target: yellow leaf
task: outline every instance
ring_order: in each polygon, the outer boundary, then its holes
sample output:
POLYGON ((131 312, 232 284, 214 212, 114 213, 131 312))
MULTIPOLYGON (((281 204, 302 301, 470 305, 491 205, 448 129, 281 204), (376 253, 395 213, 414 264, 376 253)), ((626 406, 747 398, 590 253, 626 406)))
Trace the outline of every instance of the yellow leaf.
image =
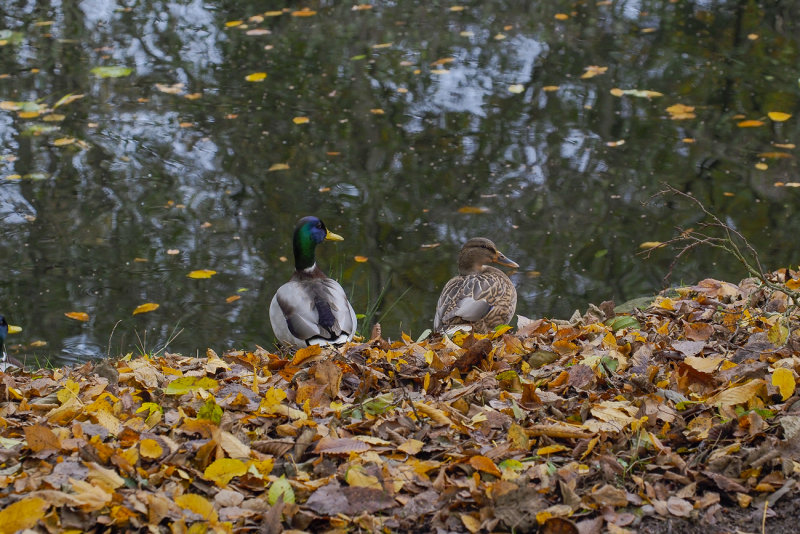
POLYGON ((640 242, 639 248, 644 249, 650 249, 657 248, 665 245, 664 244, 664 243, 657 241, 649 241, 641 243, 640 242))
POLYGON ((383 109, 377 108, 372 108, 371 110, 370 108, 370 113, 378 115, 382 115, 385 113, 383 109))
POLYGON ((357 262, 362 263, 364 263, 368 261, 368 257, 364 256, 354 256, 354 260, 357 262))
POLYGON ((293 123, 298 125, 303 124, 309 123, 309 118, 307 117, 298 116, 293 118, 293 123))
POLYGON ((372 475, 367 474, 362 465, 357 464, 350 467, 346 472, 345 479, 348 484, 353 487, 362 487, 382 490, 383 488, 378 478, 372 475))
POLYGON ((89 321, 89 316, 87 313, 83 312, 68 312, 64 314, 66 315, 65 316, 71 319, 83 322, 85 322, 89 321))
POLYGON ((767 338, 769 342, 776 346, 783 346, 787 341, 789 334, 789 330, 784 321, 779 319, 771 326, 767 334, 767 338))
POLYGON ((204 477, 221 487, 227 486, 231 479, 235 477, 244 475, 247 471, 247 467, 245 463, 237 459, 225 458, 221 458, 216 460, 207 467, 204 472, 204 477))
POLYGON ((142 313, 145 313, 153 311, 159 308, 160 305, 157 303, 148 302, 140 305, 136 307, 132 314, 135 315, 142 313))
POLYGON ((568 20, 569 16, 569 15, 562 13, 558 13, 554 15, 554 18, 561 21, 568 20))
POLYGON ((788 120, 792 115, 788 113, 775 111, 768 113, 768 117, 773 121, 778 122, 782 122, 788 120))
POLYGON ((207 279, 218 273, 216 271, 207 269, 200 269, 202 270, 197 270, 190 272, 187 276, 194 279, 207 279))
POLYGON ((731 406, 748 402, 756 395, 764 384, 764 380, 760 379, 755 379, 743 385, 727 389, 717 394, 706 400, 706 404, 714 406, 718 405, 727 406, 731 406))
POLYGON ((758 127, 764 125, 764 122, 759 120, 745 120, 737 123, 737 126, 741 128, 758 127))
POLYGON ((261 82, 266 79, 267 75, 267 73, 263 72, 257 72, 247 75, 245 78, 246 81, 251 82, 261 82))
POLYGON ((51 506, 43 499, 38 497, 28 497, 7 506, 0 513, 0 533, 5 534, 33 528, 42 517, 43 519, 45 511, 51 506))
POLYGON ((766 170, 769 168, 767 164, 762 162, 759 162, 754 165, 755 168, 759 170, 766 170))
POLYGON ((267 11, 262 14, 266 17, 275 17, 283 15, 283 11, 275 10, 271 11, 267 11))
POLYGON ((143 440, 139 443, 139 449, 140 455, 146 458, 155 459, 160 458, 164 451, 159 442, 153 439, 148 438, 143 440))
POLYGON ((670 115, 671 120, 679 120, 696 118, 696 114, 694 113, 695 107, 682 104, 676 104, 666 108, 666 110, 670 115))
POLYGON ((414 455, 421 451, 424 444, 422 441, 414 439, 410 439, 403 443, 396 448, 400 451, 410 455, 414 455))
POLYGON ((225 24, 226 27, 234 27, 239 26, 244 23, 243 22, 242 20, 235 20, 231 21, 227 21, 225 24))
POLYGON ((37 111, 22 111, 17 114, 19 118, 24 118, 22 119, 30 118, 34 118, 39 116, 41 112, 37 111))
POLYGON ((585 68, 585 72, 581 76, 582 80, 583 79, 591 78, 603 74, 607 71, 608 67, 604 67, 593 65, 585 68))
POLYGON ((57 147, 70 145, 76 142, 76 139, 71 137, 63 137, 65 138, 61 138, 55 139, 52 143, 52 145, 57 147))
POLYGON ((794 392, 796 387, 796 380, 793 372, 789 369, 784 367, 780 367, 773 372, 772 377, 772 385, 778 387, 784 401, 788 399, 794 392))
POLYGON ((70 398, 77 398, 80 388, 79 384, 70 379, 64 384, 64 389, 58 391, 57 396, 58 400, 63 404, 67 402, 70 398))
POLYGON ((461 513, 460 518, 465 527, 470 533, 475 534, 481 531, 481 519, 477 518, 472 515, 465 513, 461 513))
POLYGON ((183 494, 174 498, 174 502, 183 509, 186 509, 199 515, 205 519, 214 522, 218 520, 218 515, 211 502, 202 496, 195 494, 183 494))
POLYGON ((543 456, 567 450, 567 447, 560 445, 552 445, 538 448, 536 452, 538 455, 543 456))
POLYGON ((547 86, 543 86, 542 89, 545 92, 553 92, 557 91, 560 87, 561 86, 555 85, 549 85, 547 86))
POLYGON ((18 333, 22 331, 22 329, 20 326, 10 325, 8 327, 8 333, 10 334, 14 334, 18 333))
POLYGON ((283 170, 287 170, 290 168, 288 164, 282 163, 274 163, 276 164, 272 164, 268 169, 268 172, 283 170))
POLYGON ((509 85, 508 91, 514 94, 519 94, 523 92, 524 92, 525 88, 523 84, 514 84, 510 86, 509 85))

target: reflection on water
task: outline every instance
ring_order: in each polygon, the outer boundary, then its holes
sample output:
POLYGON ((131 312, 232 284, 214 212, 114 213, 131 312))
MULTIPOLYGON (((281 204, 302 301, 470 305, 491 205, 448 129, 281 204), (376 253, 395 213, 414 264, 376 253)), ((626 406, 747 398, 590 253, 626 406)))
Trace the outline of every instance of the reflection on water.
MULTIPOLYGON (((237 2, 85 1, 78 3, 12 3, 0 12, 0 207, 4 238, 0 244, 0 311, 24 331, 8 339, 19 355, 62 362, 133 351, 198 351, 272 344, 266 308, 276 288, 292 274, 290 234, 298 217, 316 213, 346 241, 319 249, 319 263, 348 290, 357 312, 381 321, 386 335, 418 334, 429 327, 441 285, 456 272, 456 253, 469 236, 487 236, 522 266, 512 278, 519 292, 518 312, 529 317, 566 317, 591 302, 627 299, 660 290, 673 255, 664 249, 647 260, 637 254, 641 242, 668 239, 677 228, 698 225, 701 215, 679 201, 644 204, 665 182, 692 193, 754 241, 769 268, 795 264, 791 240, 798 230, 797 189, 774 185, 796 182, 797 117, 775 122, 767 113, 797 111, 798 14, 793 6, 643 2, 574 4, 488 1, 472 6, 423 2, 375 3, 370 10, 318 1, 304 6, 317 13, 258 12, 237 2), (132 67, 129 77, 103 78, 91 72, 97 66, 132 67), (667 106, 694 106, 695 119, 671 120, 667 106), (614 96, 612 89, 658 91, 662 97, 614 96), (197 268, 217 271, 211 279, 193 280, 186 275, 197 268), (160 304, 156 311, 133 316, 134 308, 148 302, 160 304), (70 311, 87 312, 87 323, 65 318, 70 311), (266 72, 262 82, 246 81, 249 74, 266 72), (740 127, 749 118, 762 125, 740 127)), ((736 279, 746 274, 732 260, 706 249, 683 259, 674 271, 673 284, 709 276, 736 279)))

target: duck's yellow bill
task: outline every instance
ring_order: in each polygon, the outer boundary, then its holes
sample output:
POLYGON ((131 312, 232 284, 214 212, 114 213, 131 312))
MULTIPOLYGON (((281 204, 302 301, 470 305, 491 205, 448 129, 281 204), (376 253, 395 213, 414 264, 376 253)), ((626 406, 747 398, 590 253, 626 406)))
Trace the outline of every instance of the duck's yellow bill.
POLYGON ((337 241, 344 241, 343 237, 328 230, 325 238, 326 240, 337 241))

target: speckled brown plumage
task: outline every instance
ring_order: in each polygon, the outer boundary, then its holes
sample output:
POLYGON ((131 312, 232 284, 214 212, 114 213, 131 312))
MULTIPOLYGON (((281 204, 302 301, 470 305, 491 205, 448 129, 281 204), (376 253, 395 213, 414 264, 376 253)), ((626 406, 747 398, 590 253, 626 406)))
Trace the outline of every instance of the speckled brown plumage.
POLYGON ((444 287, 438 301, 434 322, 434 331, 446 330, 457 326, 471 326, 475 332, 486 332, 502 324, 508 324, 514 316, 517 298, 516 291, 511 281, 504 272, 487 264, 494 263, 518 268, 518 265, 498 251, 494 243, 487 238, 473 238, 466 242, 460 252, 458 261, 459 275, 451 279, 444 287))

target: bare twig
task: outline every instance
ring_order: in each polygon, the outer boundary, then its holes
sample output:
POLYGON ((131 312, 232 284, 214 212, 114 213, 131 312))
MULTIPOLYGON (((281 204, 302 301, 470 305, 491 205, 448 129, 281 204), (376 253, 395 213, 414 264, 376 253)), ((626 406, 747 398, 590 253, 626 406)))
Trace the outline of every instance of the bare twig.
MULTIPOLYGON (((692 195, 679 190, 668 184, 664 184, 665 188, 657 193, 650 198, 668 195, 674 195, 684 198, 697 206, 710 220, 699 225, 704 231, 678 228, 679 234, 675 237, 663 243, 660 248, 664 246, 674 246, 680 250, 673 260, 665 277, 665 281, 671 277, 673 270, 679 259, 696 247, 706 246, 723 250, 730 254, 742 264, 750 275, 760 280, 763 285, 772 290, 786 294, 792 300, 792 307, 796 307, 800 302, 800 292, 789 289, 784 285, 775 282, 768 276, 763 267, 757 252, 747 239, 737 230, 721 220, 718 216, 705 207, 703 203, 692 195), (710 234, 715 230, 722 233, 721 238, 710 234), (707 234, 704 229, 710 230, 707 234)), ((650 249, 640 253, 647 258, 654 249, 650 249)))

